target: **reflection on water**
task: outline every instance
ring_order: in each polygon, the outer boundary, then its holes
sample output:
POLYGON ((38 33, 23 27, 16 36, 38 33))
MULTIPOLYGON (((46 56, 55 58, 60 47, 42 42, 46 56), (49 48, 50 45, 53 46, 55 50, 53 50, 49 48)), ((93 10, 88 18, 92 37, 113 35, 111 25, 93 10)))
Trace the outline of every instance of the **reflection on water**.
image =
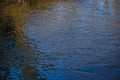
POLYGON ((119 64, 120 56, 120 17, 119 12, 120 14, 120 9, 119 0, 83 0, 85 1, 79 0, 48 0, 6 0, 4 1, 0 1, 0 47, 0 80, 114 80, 119 80, 120 70, 120 62, 119 64))

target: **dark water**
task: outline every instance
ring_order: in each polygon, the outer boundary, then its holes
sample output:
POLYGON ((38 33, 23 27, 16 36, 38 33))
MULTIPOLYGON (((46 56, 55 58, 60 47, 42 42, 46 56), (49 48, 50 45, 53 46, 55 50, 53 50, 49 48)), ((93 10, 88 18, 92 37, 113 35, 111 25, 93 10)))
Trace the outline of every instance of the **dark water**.
POLYGON ((0 0, 0 80, 120 80, 120 0, 3 0, 5 1, 0 0))

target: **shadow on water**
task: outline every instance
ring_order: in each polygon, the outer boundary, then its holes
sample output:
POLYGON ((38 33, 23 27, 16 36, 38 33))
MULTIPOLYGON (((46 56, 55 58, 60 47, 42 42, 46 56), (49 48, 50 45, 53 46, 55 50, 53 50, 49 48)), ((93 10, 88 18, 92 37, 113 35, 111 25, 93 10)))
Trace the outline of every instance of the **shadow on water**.
MULTIPOLYGON (((14 12, 12 13, 6 14, 4 9, 3 8, 3 7, 1 7, 0 16, 0 64, 1 62, 0 69, 0 80, 29 80, 33 79, 31 80, 36 80, 36 78, 38 75, 40 76, 38 73, 37 68, 36 70, 34 66, 33 68, 31 64, 33 63, 37 65, 38 64, 36 63, 40 61, 37 61, 36 60, 38 53, 36 50, 28 45, 26 45, 25 36, 23 35, 22 22, 18 22, 20 17, 18 16, 17 20, 16 18, 15 20, 16 15, 15 13, 15 16, 13 16, 14 12), (25 52, 25 55, 24 53, 25 49, 26 51, 27 49, 29 50, 25 52), (35 55, 36 52, 36 57, 35 55), (15 21, 16 20, 18 21, 15 21)), ((44 78, 39 77, 39 79, 43 80, 47 80, 44 78)), ((9 6, 4 4, 3 3, 4 7, 7 6, 9 6)), ((41 53, 40 51, 39 53, 41 53)), ((8 11, 9 13, 9 10, 8 11)))
MULTIPOLYGON (((15 32, 14 28, 15 28, 13 21, 12 23, 12 18, 9 16, 1 12, 0 13, 1 17, 0 15, 0 35, 1 45, 0 43, 1 49, 3 47, 6 42, 12 39, 14 39, 13 42, 15 39, 15 35, 14 30, 15 32), (7 41, 7 39, 8 39, 8 40, 7 41)), ((0 51, 1 53, 2 51, 1 56, 3 52, 4 51, 6 50, 0 49, 0 51)))
POLYGON ((0 64, 1 62, 0 69, 0 80, 12 80, 10 79, 15 80, 36 80, 37 76, 39 76, 39 79, 42 80, 46 80, 46 78, 41 78, 41 74, 39 74, 37 70, 34 66, 38 66, 36 65, 41 61, 36 61, 37 58, 38 60, 38 56, 36 55, 40 55, 37 53, 41 53, 44 54, 41 52, 37 52, 36 50, 29 46, 24 44, 24 47, 23 45, 19 45, 16 43, 22 43, 18 41, 18 36, 20 37, 17 32, 15 24, 13 21, 12 17, 1 12, 0 13, 0 42, 0 64), (29 50, 24 53, 25 49, 26 51, 27 49, 29 50), (33 64, 35 65, 32 65, 33 64))
POLYGON ((61 0, 5 0, 4 2, 1 0, 0 7, 1 8, 0 15, 0 64, 0 80, 114 80, 112 79, 119 80, 120 78, 119 76, 120 72, 120 66, 119 62, 120 58, 119 52, 120 54, 120 25, 119 21, 120 17, 120 11, 119 0, 61 0))

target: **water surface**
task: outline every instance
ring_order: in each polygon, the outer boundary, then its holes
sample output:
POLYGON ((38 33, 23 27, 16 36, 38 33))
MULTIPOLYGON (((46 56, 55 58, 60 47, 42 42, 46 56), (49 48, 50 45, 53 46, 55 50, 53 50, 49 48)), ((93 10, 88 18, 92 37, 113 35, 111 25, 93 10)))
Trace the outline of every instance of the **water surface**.
POLYGON ((0 80, 120 80, 120 22, 120 0, 65 0, 67 1, 61 0, 31 0, 33 1, 28 0, 24 1, 25 0, 16 0, 10 1, 6 0, 0 2, 0 60, 0 80))

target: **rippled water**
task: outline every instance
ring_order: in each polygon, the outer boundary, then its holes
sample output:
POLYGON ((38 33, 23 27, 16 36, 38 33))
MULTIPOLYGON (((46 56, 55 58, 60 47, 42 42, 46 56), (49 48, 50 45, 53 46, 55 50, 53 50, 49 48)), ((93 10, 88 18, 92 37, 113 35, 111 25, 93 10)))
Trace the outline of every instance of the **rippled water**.
POLYGON ((0 3, 0 80, 120 80, 120 0, 30 0, 10 0, 12 1, 7 0, 3 1, 1 0, 0 3))

